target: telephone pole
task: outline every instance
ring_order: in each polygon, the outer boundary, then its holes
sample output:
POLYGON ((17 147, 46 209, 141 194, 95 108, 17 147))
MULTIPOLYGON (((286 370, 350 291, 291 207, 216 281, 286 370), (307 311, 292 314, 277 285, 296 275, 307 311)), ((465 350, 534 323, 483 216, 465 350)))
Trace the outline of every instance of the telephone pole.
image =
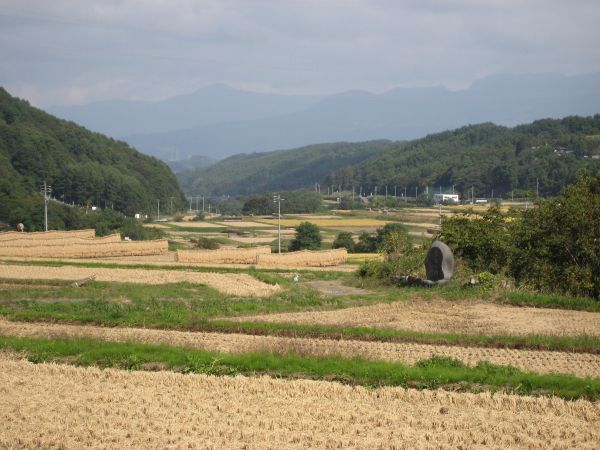
POLYGON ((44 209, 45 229, 46 233, 48 230, 48 216, 47 211, 48 207, 49 195, 52 191, 52 190, 51 186, 47 185, 45 180, 44 183, 41 189, 42 194, 43 192, 44 198, 44 209))
POLYGON ((161 219, 160 218, 160 199, 157 199, 157 220, 161 219))
POLYGON ((281 201, 283 200, 279 194, 277 194, 273 196, 273 202, 278 204, 278 252, 280 255, 281 251, 281 201))

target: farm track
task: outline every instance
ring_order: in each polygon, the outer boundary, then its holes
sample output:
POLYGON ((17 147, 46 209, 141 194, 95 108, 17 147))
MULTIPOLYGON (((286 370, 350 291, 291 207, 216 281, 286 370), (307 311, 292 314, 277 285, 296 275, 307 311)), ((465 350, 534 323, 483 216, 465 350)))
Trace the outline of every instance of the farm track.
POLYGON ((263 322, 380 327, 430 333, 493 334, 509 335, 600 336, 600 312, 590 312, 510 306, 481 301, 453 301, 452 300, 414 300, 329 311, 318 311, 269 314, 231 318, 227 320, 263 322))
POLYGON ((187 282, 207 285, 225 294, 237 296, 269 296, 280 290, 279 286, 267 284, 256 279, 247 274, 230 274, 199 272, 189 272, 178 270, 159 270, 94 268, 71 266, 54 267, 0 264, 0 278, 17 279, 29 279, 47 280, 51 279, 73 281, 95 275, 97 281, 153 284, 151 285, 170 283, 187 282))
POLYGON ((52 364, 33 364, 5 354, 0 356, 0 419, 4 427, 0 437, 0 448, 196 448, 376 448, 596 448, 600 439, 600 404, 582 400, 570 402, 554 398, 519 397, 505 394, 476 394, 389 388, 369 389, 319 381, 189 375, 166 372, 134 372, 111 369, 82 368, 52 364))
POLYGON ((583 377, 600 377, 600 355, 578 353, 466 347, 402 343, 369 342, 346 340, 334 340, 307 338, 295 338, 234 334, 193 332, 132 328, 110 328, 91 326, 39 323, 13 322, 0 318, 0 335, 9 336, 59 339, 66 338, 91 338, 105 341, 162 344, 226 353, 243 353, 263 351, 279 353, 293 353, 310 356, 328 356, 361 357, 366 359, 402 362, 410 365, 434 355, 456 358, 472 366, 483 360, 502 365, 510 365, 529 372, 544 373, 569 373, 583 377))

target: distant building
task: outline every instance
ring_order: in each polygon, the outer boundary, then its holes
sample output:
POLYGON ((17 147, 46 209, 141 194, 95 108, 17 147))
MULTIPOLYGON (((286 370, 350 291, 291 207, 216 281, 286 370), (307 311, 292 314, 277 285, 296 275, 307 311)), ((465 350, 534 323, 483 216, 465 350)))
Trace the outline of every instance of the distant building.
POLYGON ((437 204, 447 202, 459 203, 459 195, 457 194, 442 194, 438 193, 433 195, 433 202, 437 204))

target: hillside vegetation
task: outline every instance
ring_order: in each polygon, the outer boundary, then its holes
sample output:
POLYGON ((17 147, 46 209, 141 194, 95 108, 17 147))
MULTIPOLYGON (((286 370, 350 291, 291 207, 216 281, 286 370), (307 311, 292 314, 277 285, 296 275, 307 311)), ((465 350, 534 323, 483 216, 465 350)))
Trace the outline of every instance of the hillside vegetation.
POLYGON ((89 131, 73 123, 58 119, 31 106, 25 101, 13 97, 5 90, 0 87, 0 220, 12 223, 26 220, 28 205, 41 202, 40 187, 45 180, 52 188, 52 197, 69 204, 105 206, 129 215, 138 212, 149 212, 155 208, 157 198, 167 202, 172 196, 174 205, 183 205, 185 200, 174 175, 164 162, 140 153, 126 144, 89 131))
POLYGON ((592 117, 573 116, 558 120, 545 119, 511 128, 488 123, 467 126, 407 142, 374 141, 356 144, 325 144, 284 151, 233 156, 207 169, 183 173, 180 178, 183 189, 191 194, 248 194, 269 191, 311 187, 320 182, 322 191, 326 193, 326 186, 351 190, 383 193, 386 185, 391 193, 395 185, 399 194, 406 187, 408 195, 413 195, 417 187, 420 194, 426 186, 436 191, 441 186, 448 190, 454 185, 456 192, 469 197, 472 187, 476 195, 497 196, 518 195, 539 189, 540 195, 556 195, 562 187, 575 181, 580 170, 585 169, 595 172, 600 168, 600 114, 592 117))
POLYGON ((536 190, 538 181, 540 195, 551 195, 559 193, 562 187, 574 182, 580 169, 587 168, 594 171, 600 168, 600 152, 600 114, 592 117, 569 117, 559 120, 545 119, 512 128, 503 127, 488 123, 468 126, 437 134, 396 146, 369 159, 350 170, 340 169, 331 174, 325 182, 335 185, 341 184, 347 188, 354 184, 373 189, 377 186, 420 187, 454 187, 459 192, 466 196, 473 185, 475 192, 481 195, 490 195, 493 189, 497 195, 505 195, 514 190, 536 190))
POLYGON ((290 150, 285 150, 263 153, 241 154, 230 157, 206 169, 185 172, 178 175, 180 183, 186 193, 196 195, 250 194, 281 190, 289 190, 306 187, 314 187, 314 183, 322 183, 327 174, 341 167, 357 164, 385 150, 393 147, 394 143, 383 140, 358 143, 333 143, 313 145, 290 150))

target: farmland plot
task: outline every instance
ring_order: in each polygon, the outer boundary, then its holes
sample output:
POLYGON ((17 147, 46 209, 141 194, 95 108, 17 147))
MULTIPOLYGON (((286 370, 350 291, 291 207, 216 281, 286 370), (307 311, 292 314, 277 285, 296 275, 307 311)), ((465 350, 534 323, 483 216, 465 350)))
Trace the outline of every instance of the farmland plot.
POLYGON ((390 388, 368 389, 318 381, 287 381, 268 378, 224 377, 179 374, 167 372, 133 372, 110 369, 81 368, 51 364, 34 364, 4 355, 0 357, 0 419, 3 425, 0 446, 9 448, 60 447, 72 448, 93 447, 118 448, 214 447, 219 448, 366 448, 399 447, 424 448, 451 447, 476 448, 480 447, 595 448, 600 440, 600 404, 587 401, 568 402, 554 398, 519 397, 505 394, 470 394, 390 388))
POLYGON ((185 282, 204 284, 216 289, 225 294, 236 296, 268 296, 280 290, 279 286, 266 284, 246 274, 229 274, 167 270, 119 269, 77 267, 73 266, 52 267, 0 264, 0 278, 17 279, 33 279, 76 280, 85 278, 91 275, 95 275, 97 281, 152 284, 159 284, 185 282))
POLYGON ((468 301, 450 301, 441 299, 433 301, 421 300, 405 301, 332 311, 284 313, 237 318, 233 320, 265 322, 382 327, 422 332, 443 333, 450 332, 472 334, 533 335, 565 335, 574 336, 583 335, 600 336, 600 313, 596 312, 570 311, 562 310, 507 306, 484 302, 468 301))
POLYGON ((380 360, 400 362, 410 365, 436 355, 454 358, 472 366, 481 361, 486 361, 500 365, 510 365, 529 372, 542 373, 570 373, 578 376, 600 377, 600 355, 561 352, 467 347, 402 343, 372 342, 267 336, 259 336, 236 334, 191 332, 134 328, 111 328, 92 326, 40 323, 13 322, 0 318, 0 335, 6 336, 63 339, 89 338, 114 342, 136 342, 154 344, 164 344, 224 353, 272 352, 278 354, 292 353, 308 356, 326 356, 359 357, 372 360, 380 360))

